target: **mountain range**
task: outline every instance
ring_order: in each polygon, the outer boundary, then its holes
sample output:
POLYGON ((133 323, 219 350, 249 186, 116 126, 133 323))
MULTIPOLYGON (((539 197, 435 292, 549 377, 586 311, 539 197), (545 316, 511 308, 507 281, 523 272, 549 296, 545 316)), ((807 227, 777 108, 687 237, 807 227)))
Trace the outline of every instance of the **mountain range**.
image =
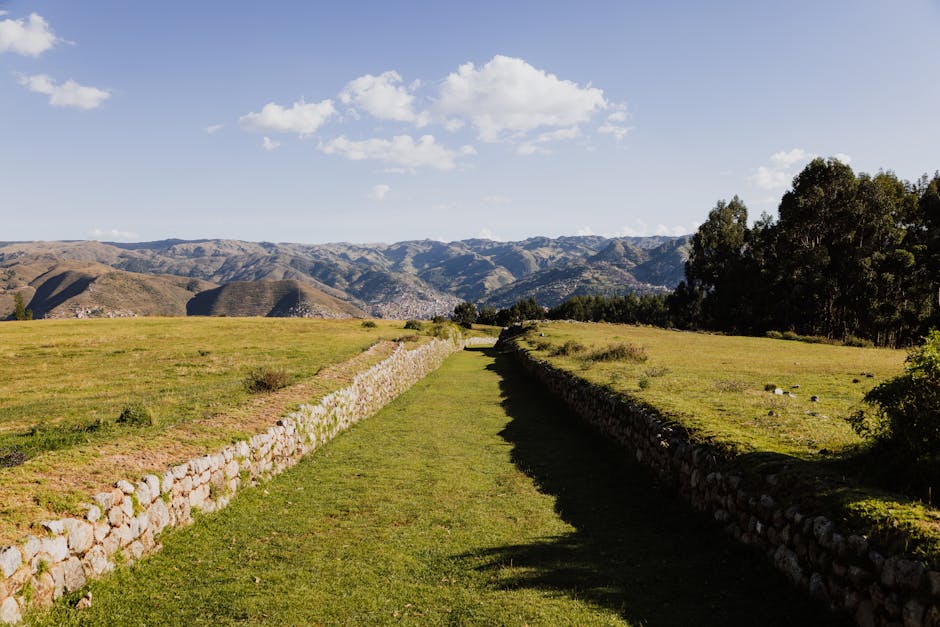
POLYGON ((0 319, 9 317, 14 309, 14 297, 18 292, 35 317, 105 317, 147 315, 231 315, 341 317, 425 318, 450 312, 462 300, 503 307, 529 296, 549 307, 575 295, 594 294, 657 293, 670 290, 682 279, 689 237, 631 237, 569 236, 555 238, 536 237, 514 242, 473 239, 450 242, 423 240, 383 244, 309 244, 254 242, 234 240, 167 240, 139 243, 84 241, 32 242, 0 242, 0 319))

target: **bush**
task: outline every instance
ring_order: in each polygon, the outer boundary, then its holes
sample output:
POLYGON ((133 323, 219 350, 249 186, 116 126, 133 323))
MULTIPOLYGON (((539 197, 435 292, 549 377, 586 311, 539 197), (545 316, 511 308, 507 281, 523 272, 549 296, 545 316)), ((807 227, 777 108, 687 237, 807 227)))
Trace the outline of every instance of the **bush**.
POLYGON ((624 361, 636 363, 641 363, 647 361, 648 355, 642 346, 631 344, 617 343, 598 350, 592 353, 588 356, 588 360, 593 361, 624 361))
POLYGON ((847 335, 843 342, 844 346, 854 347, 869 348, 874 346, 874 343, 870 340, 862 338, 857 337, 852 335, 847 335))
POLYGON ((364 328, 377 328, 377 323, 372 320, 366 320, 362 322, 361 326, 364 328))
POLYGON ((904 373, 897 377, 880 383, 865 396, 865 402, 873 407, 872 412, 860 411, 849 418, 850 425, 861 435, 914 457, 940 453, 940 331, 935 330, 930 332, 921 346, 913 350, 908 356, 904 373))
POLYGON ((552 356, 571 356, 583 353, 587 349, 584 345, 575 340, 568 340, 563 344, 552 349, 549 354, 552 356))
POLYGON ((410 319, 405 322, 404 327, 405 330, 412 330, 421 331, 423 328, 423 323, 419 321, 414 319, 410 319))
POLYGON ((272 392, 287 386, 289 382, 289 376, 284 369, 277 369, 269 367, 258 367, 249 371, 244 382, 247 390, 252 393, 272 392))
POLYGON ((152 426, 154 423, 153 418, 149 410, 141 403, 132 403, 124 406, 121 413, 117 419, 117 423, 127 426, 140 427, 152 426))

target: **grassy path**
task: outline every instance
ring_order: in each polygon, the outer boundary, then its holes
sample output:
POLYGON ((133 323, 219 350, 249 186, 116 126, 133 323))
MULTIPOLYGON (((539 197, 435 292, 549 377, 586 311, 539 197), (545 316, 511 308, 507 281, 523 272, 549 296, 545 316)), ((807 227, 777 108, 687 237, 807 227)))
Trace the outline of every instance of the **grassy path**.
POLYGON ((80 612, 63 605, 34 620, 41 624, 128 624, 153 625, 257 623, 284 624, 528 624, 769 625, 831 623, 832 619, 791 591, 761 560, 753 558, 651 485, 649 477, 565 414, 489 351, 463 351, 389 407, 262 488, 246 491, 226 510, 164 537, 164 551, 93 585, 94 606, 80 612))

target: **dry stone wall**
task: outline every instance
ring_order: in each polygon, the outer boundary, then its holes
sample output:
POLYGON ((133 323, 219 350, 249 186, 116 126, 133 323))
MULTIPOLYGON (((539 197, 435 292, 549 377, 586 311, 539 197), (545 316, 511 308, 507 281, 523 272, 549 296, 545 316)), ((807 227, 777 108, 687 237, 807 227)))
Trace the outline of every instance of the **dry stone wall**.
POLYGON ((226 507, 239 489, 281 472, 297 463, 302 457, 357 422, 373 414, 440 365, 446 357, 463 346, 458 342, 436 340, 410 351, 399 345, 392 355, 357 376, 349 386, 327 395, 317 405, 305 405, 265 431, 214 453, 171 467, 161 475, 149 474, 136 481, 118 480, 111 490, 96 494, 85 507, 85 516, 41 522, 42 532, 24 539, 18 546, 0 547, 0 623, 17 624, 28 604, 44 608, 65 593, 82 589, 88 580, 111 571, 120 563, 130 563, 159 548, 159 535, 166 529, 191 523, 194 511, 208 513, 226 507))
POLYGON ((902 541, 888 545, 874 541, 875 534, 849 533, 805 502, 812 503, 812 487, 796 484, 781 474, 747 473, 733 463, 732 456, 709 443, 694 443, 687 434, 646 405, 627 399, 537 359, 511 341, 499 344, 510 351, 521 366, 585 420, 621 446, 668 485, 672 486, 696 509, 706 513, 739 541, 765 554, 792 583, 838 612, 848 612, 859 625, 940 626, 940 571, 929 570, 927 563, 904 554, 902 541))

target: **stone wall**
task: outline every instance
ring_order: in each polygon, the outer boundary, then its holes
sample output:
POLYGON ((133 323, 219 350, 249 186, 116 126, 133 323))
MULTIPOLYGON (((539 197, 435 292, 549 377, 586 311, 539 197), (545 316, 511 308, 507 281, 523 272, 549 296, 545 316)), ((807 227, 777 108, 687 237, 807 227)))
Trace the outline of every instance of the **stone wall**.
POLYGON ((940 626, 940 572, 927 569, 928 565, 903 553, 903 542, 879 543, 872 539, 876 534, 848 533, 811 506, 813 489, 781 473, 748 472, 732 455, 713 445, 693 442, 682 429, 670 423, 652 408, 606 390, 535 358, 510 340, 501 343, 528 372, 584 419, 626 450, 698 510, 706 513, 739 541, 765 554, 792 583, 836 611, 849 613, 861 625, 940 626))
POLYGON ((44 608, 65 593, 81 589, 89 579, 111 571, 120 563, 130 563, 159 548, 159 536, 166 528, 190 524, 194 510, 208 513, 226 507, 239 489, 274 475, 296 464, 299 459, 358 421, 373 414, 441 364, 444 359, 462 346, 454 342, 436 340, 410 351, 399 345, 392 355, 355 377, 349 386, 327 395, 317 405, 305 405, 265 431, 216 452, 172 467, 160 475, 147 475, 136 481, 118 480, 112 489, 93 496, 82 517, 41 522, 42 533, 25 538, 18 546, 0 547, 0 623, 18 623, 27 603, 44 608))

